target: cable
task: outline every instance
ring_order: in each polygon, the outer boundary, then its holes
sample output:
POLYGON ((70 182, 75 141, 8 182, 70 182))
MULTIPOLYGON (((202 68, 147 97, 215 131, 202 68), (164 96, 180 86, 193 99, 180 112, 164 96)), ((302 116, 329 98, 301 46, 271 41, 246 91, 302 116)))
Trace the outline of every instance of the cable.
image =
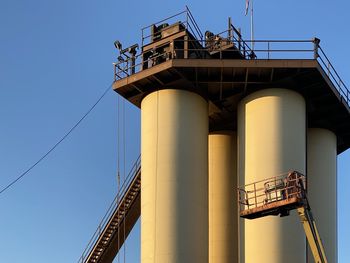
POLYGON ((125 101, 125 99, 123 99, 122 107, 123 121, 123 181, 125 181, 126 177, 126 127, 125 129, 126 124, 125 101))
MULTIPOLYGON (((126 137, 125 133, 126 127, 125 129, 126 124, 125 111, 125 100, 123 100, 122 108, 123 112, 123 183, 125 183, 126 177, 125 170, 126 172, 126 137)), ((123 263, 126 263, 126 235, 125 222, 126 218, 125 213, 125 201, 124 204, 124 214, 123 233, 123 237, 124 241, 123 248, 124 248, 123 255, 123 263)))
POLYGON ((41 162, 52 152, 56 149, 58 145, 59 145, 76 129, 79 125, 90 113, 98 104, 111 88, 113 84, 113 83, 108 86, 108 87, 102 94, 98 99, 89 109, 76 123, 62 138, 58 141, 40 158, 32 165, 15 179, 0 191, 0 195, 11 187, 26 175, 35 167, 41 162))
MULTIPOLYGON (((118 200, 117 199, 118 205, 121 200, 120 197, 120 96, 118 96, 117 103, 117 182, 118 180, 117 184, 118 200)), ((117 239, 117 243, 118 251, 120 248, 120 223, 122 219, 121 217, 120 219, 120 213, 119 208, 117 213, 118 221, 118 226, 117 239)), ((120 263, 120 253, 118 253, 117 256, 117 262, 120 263)))
POLYGON ((118 193, 119 195, 120 187, 120 96, 118 96, 117 101, 117 185, 118 193))

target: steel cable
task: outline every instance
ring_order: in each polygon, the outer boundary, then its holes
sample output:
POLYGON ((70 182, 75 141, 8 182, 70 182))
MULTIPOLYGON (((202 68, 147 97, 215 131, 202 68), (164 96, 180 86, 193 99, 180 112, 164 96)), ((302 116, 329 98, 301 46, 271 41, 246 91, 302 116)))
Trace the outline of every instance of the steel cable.
POLYGON ((26 175, 34 168, 40 163, 50 154, 71 134, 81 123, 92 111, 99 103, 112 87, 113 83, 108 86, 108 87, 97 100, 88 110, 72 127, 69 131, 65 133, 63 137, 62 137, 43 155, 33 164, 23 172, 15 179, 6 186, 1 189, 0 194, 4 193, 7 190, 15 184, 26 175))

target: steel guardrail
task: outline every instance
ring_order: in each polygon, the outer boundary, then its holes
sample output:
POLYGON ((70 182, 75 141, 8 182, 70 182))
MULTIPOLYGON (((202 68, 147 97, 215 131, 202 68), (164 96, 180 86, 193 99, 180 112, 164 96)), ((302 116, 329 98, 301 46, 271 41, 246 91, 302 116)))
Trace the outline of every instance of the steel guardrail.
MULTIPOLYGON (((312 59, 317 60, 319 64, 326 74, 336 89, 342 101, 344 101, 350 109, 350 93, 349 89, 338 73, 323 49, 315 39, 307 40, 244 40, 240 39, 233 36, 231 40, 223 37, 221 38, 227 43, 231 43, 240 49, 234 50, 225 50, 220 47, 218 51, 220 55, 219 59, 222 59, 221 53, 237 52, 241 52, 243 59, 253 60, 298 59, 312 59), (248 44, 254 43, 256 48, 253 51, 248 44)), ((135 57, 136 64, 132 67, 130 61, 125 61, 117 63, 114 63, 114 73, 115 81, 130 76, 133 68, 135 73, 142 71, 142 66, 145 61, 142 61, 142 54, 140 54, 135 57)), ((206 45, 206 40, 187 40, 187 42, 196 42, 200 44, 200 48, 176 49, 173 51, 199 52, 199 54, 209 53, 211 50, 206 45)), ((179 57, 170 52, 165 52, 151 58, 153 59, 164 58, 166 57, 166 60, 173 59, 186 59, 183 57, 179 57)), ((189 59, 203 59, 202 55, 197 57, 192 57, 189 59)), ((217 35, 219 36, 223 35, 228 31, 224 31, 217 35)))

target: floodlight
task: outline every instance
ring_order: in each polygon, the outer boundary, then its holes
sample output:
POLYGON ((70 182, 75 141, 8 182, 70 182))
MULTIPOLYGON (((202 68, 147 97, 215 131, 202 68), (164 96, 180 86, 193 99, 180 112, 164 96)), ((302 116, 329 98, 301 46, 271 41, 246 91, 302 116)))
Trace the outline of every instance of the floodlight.
POLYGON ((138 47, 139 48, 138 44, 135 44, 131 46, 128 48, 128 52, 132 55, 130 56, 135 56, 137 52, 138 47))
POLYGON ((114 46, 120 51, 122 49, 122 45, 120 41, 116 40, 114 43, 114 46))

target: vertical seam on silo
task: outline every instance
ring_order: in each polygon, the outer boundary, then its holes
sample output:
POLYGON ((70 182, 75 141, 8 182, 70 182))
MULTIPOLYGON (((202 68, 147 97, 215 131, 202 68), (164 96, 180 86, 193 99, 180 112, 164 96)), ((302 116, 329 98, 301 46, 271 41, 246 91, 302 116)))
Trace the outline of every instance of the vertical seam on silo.
POLYGON ((157 90, 156 107, 156 151, 155 174, 155 195, 154 204, 155 202, 154 209, 154 244, 153 259, 155 263, 156 263, 156 246, 157 242, 156 238, 157 234, 157 188, 158 181, 157 183, 158 175, 158 154, 159 134, 159 90, 157 90))
POLYGON ((209 203, 210 205, 208 211, 209 209, 210 219, 211 221, 209 231, 209 253, 211 258, 211 262, 213 262, 213 251, 212 244, 213 238, 212 240, 213 226, 213 213, 212 209, 213 205, 213 197, 212 199, 213 194, 212 175, 213 177, 212 170, 213 165, 212 162, 212 153, 211 155, 212 149, 212 138, 208 137, 209 141, 209 183, 208 188, 211 189, 209 197, 210 199, 209 203))

